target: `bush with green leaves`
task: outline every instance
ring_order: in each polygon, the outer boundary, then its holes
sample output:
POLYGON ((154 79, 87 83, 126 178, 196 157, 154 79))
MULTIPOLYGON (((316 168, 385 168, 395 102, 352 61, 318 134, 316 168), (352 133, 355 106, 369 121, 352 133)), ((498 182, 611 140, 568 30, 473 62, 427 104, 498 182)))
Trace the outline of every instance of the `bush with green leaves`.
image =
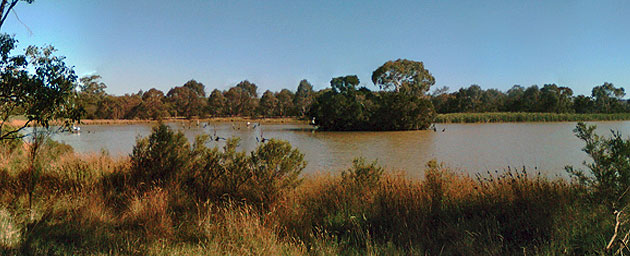
POLYGON ((596 126, 579 122, 574 130, 576 136, 586 144, 582 150, 588 154, 592 162, 585 161, 584 164, 588 169, 588 173, 570 166, 566 166, 566 170, 582 184, 586 186, 593 197, 597 200, 601 200, 611 207, 621 207, 628 204, 627 190, 630 188, 630 140, 623 138, 620 132, 616 131, 612 131, 612 136, 608 138, 595 134, 596 126))
POLYGON ((189 143, 181 132, 176 133, 163 124, 159 124, 153 128, 152 132, 147 138, 138 139, 136 144, 133 149, 131 156, 132 181, 137 185, 145 184, 150 185, 152 184, 161 185, 176 178, 178 173, 185 172, 189 163, 190 149, 189 143))
POLYGON ((198 136, 191 147, 181 132, 175 133, 163 123, 153 128, 153 132, 147 138, 139 139, 131 156, 131 176, 129 180, 136 186, 170 186, 183 188, 187 193, 200 201, 220 201, 231 200, 244 201, 254 205, 266 207, 272 205, 285 192, 296 187, 300 180, 299 175, 306 165, 303 154, 291 146, 288 142, 272 139, 265 143, 261 143, 254 151, 248 153, 238 151, 239 138, 229 138, 221 150, 217 147, 209 147, 211 139, 208 135, 198 136))

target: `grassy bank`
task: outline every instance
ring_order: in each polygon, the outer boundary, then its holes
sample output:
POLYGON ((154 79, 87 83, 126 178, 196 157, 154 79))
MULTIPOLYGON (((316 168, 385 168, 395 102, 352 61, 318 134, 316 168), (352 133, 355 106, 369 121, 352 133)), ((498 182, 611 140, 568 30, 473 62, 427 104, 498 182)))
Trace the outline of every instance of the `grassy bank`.
POLYGON ((516 113, 508 112, 499 112, 495 113, 460 113, 438 114, 434 122, 437 123, 477 123, 500 122, 546 122, 569 121, 602 121, 625 120, 630 120, 630 113, 604 114, 581 114, 559 113, 528 113, 520 112, 516 113))
POLYGON ((31 144, 3 146, 0 160, 0 255, 92 255, 97 254, 144 255, 408 255, 544 255, 601 253, 612 233, 613 219, 605 207, 583 196, 585 187, 562 180, 552 180, 517 170, 476 178, 452 172, 436 163, 418 167, 425 169, 425 177, 421 179, 408 178, 404 174, 384 172, 378 165, 356 159, 352 168, 332 174, 297 176, 304 164, 301 154, 285 143, 271 140, 248 154, 234 151, 237 141, 230 141, 224 149, 206 148, 207 141, 200 137, 193 146, 184 137, 163 127, 156 128, 151 136, 139 141, 130 157, 116 158, 100 154, 75 154, 69 147, 49 141, 44 144, 36 158, 32 158, 31 144))

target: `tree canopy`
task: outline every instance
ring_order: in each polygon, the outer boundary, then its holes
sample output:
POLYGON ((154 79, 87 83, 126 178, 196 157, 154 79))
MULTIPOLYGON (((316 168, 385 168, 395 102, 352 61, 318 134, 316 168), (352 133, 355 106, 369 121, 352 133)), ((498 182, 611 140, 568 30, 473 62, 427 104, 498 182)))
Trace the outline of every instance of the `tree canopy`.
POLYGON ((429 91, 430 87, 435 84, 435 78, 431 75, 429 71, 424 68, 424 64, 421 62, 404 59, 399 59, 395 61, 389 61, 384 64, 373 72, 372 77, 372 82, 383 90, 387 90, 392 89, 396 92, 403 91, 418 94, 423 94, 429 91))
POLYGON ((77 77, 73 69, 65 64, 64 57, 54 55, 56 50, 51 46, 42 48, 33 46, 27 47, 25 54, 15 55, 11 53, 17 47, 17 40, 6 34, 1 34, 0 39, 0 111, 1 115, 0 132, 0 140, 20 138, 19 131, 34 123, 48 128, 51 121, 60 120, 67 126, 80 119, 81 111, 75 103, 75 84, 77 77), (5 125, 9 118, 15 115, 22 115, 27 119, 23 126, 10 128, 5 125))

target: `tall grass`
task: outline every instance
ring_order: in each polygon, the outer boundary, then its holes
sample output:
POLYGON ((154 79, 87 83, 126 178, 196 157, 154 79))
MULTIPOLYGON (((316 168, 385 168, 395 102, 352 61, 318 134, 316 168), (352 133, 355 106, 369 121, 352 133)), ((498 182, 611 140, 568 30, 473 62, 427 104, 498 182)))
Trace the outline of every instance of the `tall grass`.
POLYGON ((0 254, 9 255, 247 255, 426 255, 599 254, 613 231, 607 208, 583 199, 584 186, 565 181, 530 175, 524 170, 508 170, 502 174, 473 177, 453 172, 434 162, 428 163, 423 179, 410 178, 401 173, 386 172, 376 164, 357 159, 352 167, 337 174, 316 174, 297 177, 303 161, 297 151, 282 143, 268 142, 251 152, 236 152, 230 144, 222 149, 206 147, 209 142, 200 137, 193 146, 184 141, 159 148, 158 143, 178 141, 178 135, 167 130, 155 130, 153 138, 141 139, 131 157, 115 158, 105 155, 87 155, 70 152, 59 153, 55 145, 45 146, 43 154, 48 164, 44 165, 41 178, 35 189, 32 209, 28 210, 27 192, 24 188, 26 154, 21 147, 0 159, 0 254), (166 165, 178 170, 162 169, 166 165), (238 185, 231 183, 239 177, 238 185))
POLYGON ((515 112, 494 112, 490 113, 460 113, 438 114, 433 122, 440 123, 477 123, 500 122, 546 122, 569 121, 602 121, 625 120, 630 120, 630 113, 600 114, 596 113, 590 114, 562 113, 537 113, 515 112))

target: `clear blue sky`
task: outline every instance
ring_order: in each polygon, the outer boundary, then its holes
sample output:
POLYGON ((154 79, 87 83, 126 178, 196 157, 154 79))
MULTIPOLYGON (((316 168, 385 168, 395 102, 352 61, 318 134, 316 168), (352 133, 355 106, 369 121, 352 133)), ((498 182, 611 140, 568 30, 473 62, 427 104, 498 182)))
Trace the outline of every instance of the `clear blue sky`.
POLYGON ((370 80, 371 72, 388 60, 402 58, 422 61, 436 78, 436 86, 448 86, 453 90, 472 84, 505 90, 516 84, 527 86, 535 84, 555 83, 573 88, 576 94, 590 94, 590 89, 607 81, 630 90, 630 1, 314 1, 273 1, 125 0, 89 1, 81 0, 37 0, 31 5, 20 3, 16 8, 17 15, 31 30, 32 34, 11 14, 3 30, 16 35, 22 48, 29 44, 53 44, 80 75, 95 73, 101 75, 108 86, 107 93, 121 94, 154 88, 166 91, 193 78, 205 84, 208 92, 215 88, 226 89, 244 79, 257 83, 260 91, 287 88, 294 90, 301 79, 306 78, 318 89, 327 87, 332 77, 357 74, 364 85, 374 88, 370 80))

